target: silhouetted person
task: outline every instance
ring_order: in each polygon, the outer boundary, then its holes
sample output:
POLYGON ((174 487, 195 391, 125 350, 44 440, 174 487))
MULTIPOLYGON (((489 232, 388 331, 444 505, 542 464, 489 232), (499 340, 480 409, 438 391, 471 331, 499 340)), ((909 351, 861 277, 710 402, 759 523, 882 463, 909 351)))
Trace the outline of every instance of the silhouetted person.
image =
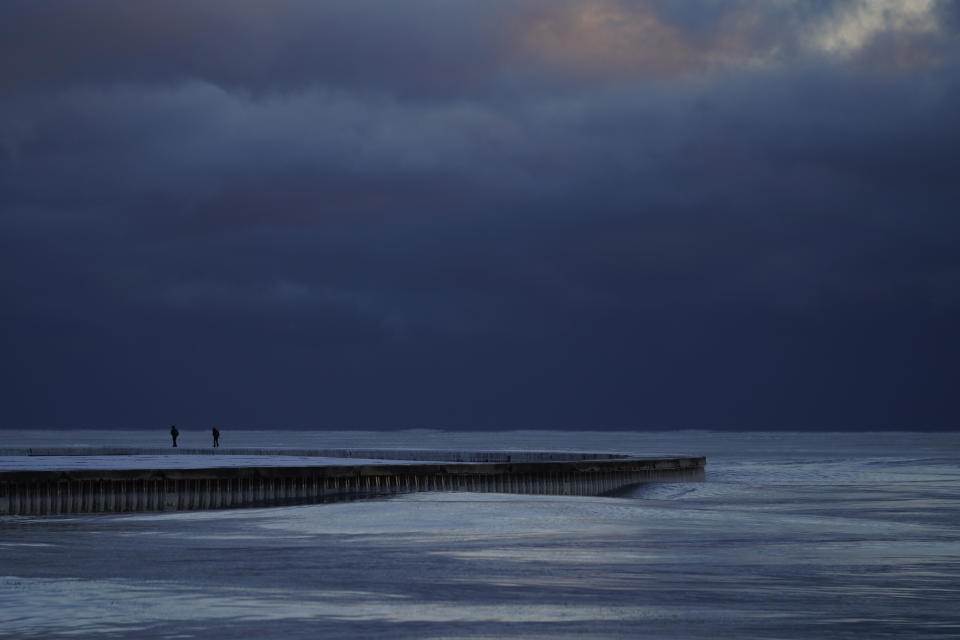
POLYGON ((176 429, 175 425, 171 427, 170 434, 171 434, 173 442, 173 447, 177 447, 177 439, 179 435, 179 431, 176 429))
POLYGON ((214 427, 212 429, 213 443, 213 447, 219 447, 219 441, 220 433, 218 429, 214 427))

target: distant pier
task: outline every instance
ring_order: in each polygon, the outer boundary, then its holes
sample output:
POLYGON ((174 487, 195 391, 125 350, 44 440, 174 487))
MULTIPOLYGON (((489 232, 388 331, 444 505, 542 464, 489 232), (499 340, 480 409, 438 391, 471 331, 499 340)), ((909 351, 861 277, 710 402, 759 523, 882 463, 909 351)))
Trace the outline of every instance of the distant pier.
POLYGON ((152 449, 88 447, 63 448, 0 448, 0 459, 9 463, 0 467, 0 515, 41 515, 193 510, 309 504, 426 491, 456 491, 548 495, 597 496, 614 494, 636 485, 653 482, 704 481, 705 457, 640 457, 627 454, 541 451, 467 451, 388 449, 152 449))

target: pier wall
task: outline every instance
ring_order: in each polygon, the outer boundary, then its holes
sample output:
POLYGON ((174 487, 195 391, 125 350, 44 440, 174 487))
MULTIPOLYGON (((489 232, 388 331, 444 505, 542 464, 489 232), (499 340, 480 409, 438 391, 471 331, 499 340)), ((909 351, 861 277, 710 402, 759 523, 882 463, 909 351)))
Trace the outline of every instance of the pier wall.
POLYGON ((622 458, 609 460, 508 463, 462 463, 388 464, 298 467, 228 467, 197 469, 161 469, 0 472, 0 515, 32 515, 192 510, 316 503, 425 491, 458 491, 550 495, 593 496, 612 494, 634 485, 651 482, 703 481, 705 458, 640 459, 622 458))

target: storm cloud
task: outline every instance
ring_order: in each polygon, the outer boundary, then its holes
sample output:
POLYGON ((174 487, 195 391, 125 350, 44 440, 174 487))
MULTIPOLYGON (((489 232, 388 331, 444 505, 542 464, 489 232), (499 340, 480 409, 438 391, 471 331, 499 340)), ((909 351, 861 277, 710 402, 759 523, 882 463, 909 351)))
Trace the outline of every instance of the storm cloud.
POLYGON ((436 1, 43 2, 7 0, 0 13, 0 427, 207 425, 266 427, 628 428, 956 428, 960 305, 960 161, 960 19, 955 2, 930 0, 823 2, 436 1))

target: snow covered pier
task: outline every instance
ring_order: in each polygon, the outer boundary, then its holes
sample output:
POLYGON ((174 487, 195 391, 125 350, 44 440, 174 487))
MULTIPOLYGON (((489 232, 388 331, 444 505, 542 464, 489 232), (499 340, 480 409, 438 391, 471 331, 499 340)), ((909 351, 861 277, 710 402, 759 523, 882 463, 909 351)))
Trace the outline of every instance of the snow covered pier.
POLYGON ((635 485, 651 482, 703 481, 706 459, 702 457, 640 457, 627 454, 531 451, 471 451, 343 449, 145 449, 84 447, 58 448, 0 449, 0 515, 23 515, 186 510, 305 504, 424 491, 455 491, 594 496, 613 494, 635 485))

